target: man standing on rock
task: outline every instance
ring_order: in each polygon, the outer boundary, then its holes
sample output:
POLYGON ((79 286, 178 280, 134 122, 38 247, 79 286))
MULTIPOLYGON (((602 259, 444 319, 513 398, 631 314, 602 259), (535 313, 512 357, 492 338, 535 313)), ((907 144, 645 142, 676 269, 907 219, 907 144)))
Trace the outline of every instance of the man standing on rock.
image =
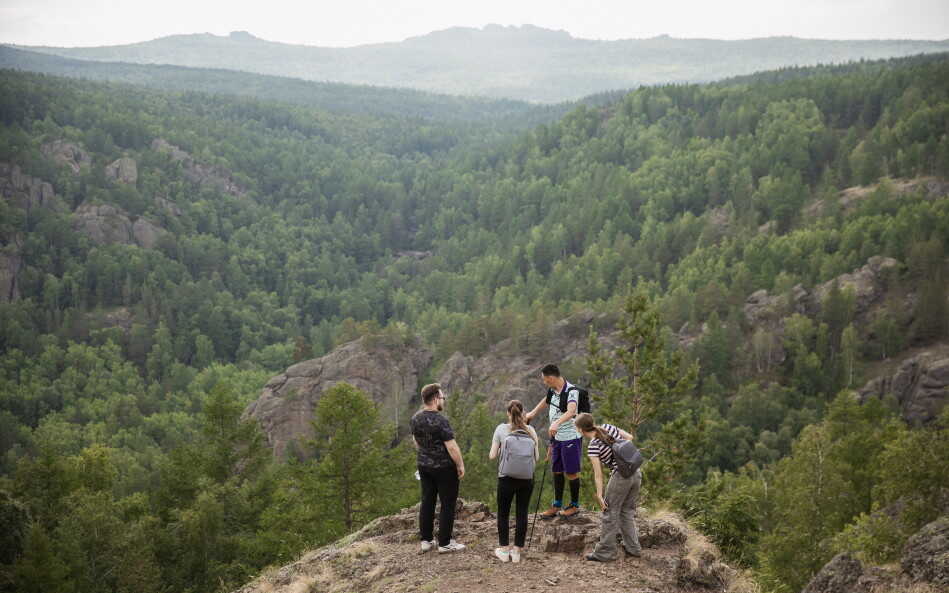
POLYGON ((444 409, 445 396, 438 383, 424 386, 421 393, 424 408, 411 417, 410 428, 417 451, 417 464, 421 490, 421 501, 419 511, 419 524, 421 539, 421 552, 427 552, 436 546, 433 536, 436 496, 441 504, 439 518, 438 553, 446 553, 464 550, 465 546, 452 539, 453 525, 460 480, 465 474, 464 462, 448 419, 440 413, 444 409))
POLYGON ((573 419, 577 414, 579 402, 579 390, 563 378, 558 367, 553 364, 548 364, 541 370, 542 380, 548 388, 547 394, 526 417, 528 422, 545 408, 549 409, 549 432, 551 439, 547 455, 552 460, 553 481, 555 498, 551 507, 541 514, 541 518, 549 519, 558 515, 569 518, 579 513, 579 500, 582 438, 574 426, 573 419), (563 509, 563 497, 565 485, 565 479, 569 480, 571 501, 567 507, 563 509))

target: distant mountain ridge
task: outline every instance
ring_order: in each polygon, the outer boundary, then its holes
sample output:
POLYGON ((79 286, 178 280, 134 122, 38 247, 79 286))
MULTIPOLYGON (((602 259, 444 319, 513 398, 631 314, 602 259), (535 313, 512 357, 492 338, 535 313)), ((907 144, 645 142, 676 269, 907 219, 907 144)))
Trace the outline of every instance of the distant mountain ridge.
POLYGON ((663 35, 654 38, 604 41, 575 38, 565 31, 556 31, 530 25, 515 27, 489 25, 481 29, 455 27, 400 41, 343 48, 296 45, 264 40, 242 30, 223 36, 208 34, 175 35, 128 45, 77 48, 18 46, 26 50, 86 60, 160 64, 237 70, 312 80, 413 88, 442 93, 515 99, 549 103, 575 99, 608 90, 663 83, 702 82, 788 66, 895 57, 949 50, 949 40, 936 41, 914 40, 837 41, 777 37, 732 41, 705 39, 679 39, 663 35))

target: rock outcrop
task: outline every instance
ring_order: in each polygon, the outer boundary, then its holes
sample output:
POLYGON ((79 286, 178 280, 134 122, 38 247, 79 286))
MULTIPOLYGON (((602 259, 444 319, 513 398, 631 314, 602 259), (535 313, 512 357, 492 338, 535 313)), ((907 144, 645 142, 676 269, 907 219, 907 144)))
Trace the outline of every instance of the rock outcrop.
POLYGON ((6 201, 30 214, 39 209, 45 209, 64 213, 68 208, 56 195, 50 183, 23 173, 19 166, 6 163, 0 163, 0 194, 6 201))
POLYGON ((0 249, 0 302, 12 302, 18 300, 20 297, 18 282, 20 270, 22 266, 22 258, 15 244, 12 244, 0 249))
POLYGON ((795 313, 812 316, 820 312, 823 305, 835 282, 841 291, 848 290, 854 293, 856 312, 857 318, 865 314, 884 297, 889 276, 897 271, 901 264, 893 258, 877 256, 872 256, 862 267, 818 285, 813 291, 809 291, 800 284, 794 286, 788 294, 771 295, 767 290, 761 289, 749 295, 744 306, 744 313, 747 323, 754 327, 766 326, 772 329, 779 325, 782 318, 795 313))
POLYGON ((168 154, 172 161, 181 164, 184 176, 191 181, 200 185, 212 188, 236 196, 244 196, 248 191, 235 181, 231 172, 219 167, 205 165, 195 160, 189 153, 161 138, 156 138, 151 145, 152 150, 168 154))
POLYGON ((80 205, 74 213, 73 228, 83 233, 90 237, 93 242, 101 245, 115 243, 132 244, 131 227, 132 223, 127 214, 117 207, 106 204, 94 204, 86 202, 80 205))
POLYGON ((875 378, 867 383, 858 393, 862 402, 872 397, 881 398, 892 396, 899 403, 902 417, 912 425, 919 426, 933 421, 949 401, 949 357, 937 351, 921 353, 902 362, 895 373, 875 378))
POLYGON ((751 589, 736 586, 740 581, 735 571, 722 564, 714 547, 674 515, 651 517, 641 508, 636 521, 641 534, 642 558, 622 558, 612 563, 584 563, 577 555, 590 551, 599 534, 600 514, 587 511, 571 519, 553 519, 549 524, 538 520, 532 542, 522 555, 522 569, 499 563, 492 554, 497 542, 496 517, 484 503, 457 501, 454 536, 469 547, 465 551, 453 554, 419 553, 418 506, 404 509, 399 513, 374 520, 360 530, 330 546, 307 552, 297 561, 268 572, 234 593, 286 593, 302 591, 375 591, 381 593, 404 593, 422 591, 462 591, 473 593, 556 591, 629 591, 659 593, 694 593, 698 591, 742 591, 751 589))
POLYGON ((121 183, 132 185, 137 184, 138 175, 137 164, 135 160, 129 157, 122 157, 105 167, 105 173, 108 178, 121 183))
POLYGON ((57 140, 52 142, 46 143, 41 146, 41 152, 56 163, 69 168, 73 174, 78 175, 81 171, 83 167, 89 168, 92 163, 92 159, 89 153, 79 145, 75 143, 63 140, 57 140))
POLYGON ((174 217, 179 217, 182 215, 182 211, 176 202, 161 196, 155 196, 154 201, 157 206, 168 214, 174 217))
POLYGON ((265 386, 260 397, 245 410, 245 417, 255 418, 260 424, 275 455, 282 459, 294 442, 304 442, 313 436, 311 424, 315 407, 324 391, 341 382, 346 382, 368 393, 381 407, 382 416, 403 426, 407 419, 420 405, 419 396, 420 380, 432 360, 431 352, 414 343, 400 348, 377 346, 365 337, 337 348, 322 358, 304 361, 289 367, 283 374, 273 377, 265 386))
POLYGON ((100 245, 119 243, 139 246, 150 249, 155 247, 163 234, 167 232, 159 226, 143 218, 139 217, 132 221, 132 217, 122 209, 108 204, 94 204, 86 202, 79 206, 73 214, 73 228, 78 231, 90 237, 93 242, 100 245))
POLYGON ((850 554, 844 553, 838 554, 818 572, 801 593, 899 593, 910 591, 921 593, 949 591, 949 518, 943 517, 924 527, 909 539, 903 549, 899 570, 891 566, 886 567, 866 566, 850 554))
POLYGON ((603 346, 609 348, 615 345, 613 328, 614 322, 609 316, 585 312, 558 322, 538 333, 519 337, 520 344, 509 338, 493 346, 483 355, 477 358, 456 353, 445 362, 438 376, 439 383, 449 391, 455 391, 484 394, 490 410, 499 412, 508 399, 519 399, 529 406, 533 406, 544 394, 546 389, 540 381, 540 370, 546 364, 553 362, 559 365, 568 380, 581 380, 575 374, 584 370, 587 353, 587 338, 590 327, 597 327, 603 346))
MULTIPOLYGON (((922 178, 905 179, 901 178, 885 180, 894 197, 920 192, 924 199, 931 200, 940 198, 949 194, 949 181, 933 177, 920 177, 922 178)), ((866 186, 856 186, 844 189, 839 194, 838 201, 841 212, 846 215, 855 211, 861 202, 873 194, 881 185, 880 183, 866 186)), ((812 218, 826 214, 824 200, 817 200, 803 209, 803 213, 806 218, 812 218)))
POLYGON ((887 276, 897 271, 901 264, 893 258, 878 256, 870 257, 866 265, 850 273, 842 275, 817 287, 815 291, 817 305, 823 304, 836 281, 840 290, 850 290, 855 298, 856 313, 858 316, 869 310, 872 305, 878 302, 885 293, 887 276))
POLYGON ((915 582, 926 582, 938 587, 944 587, 949 591, 949 517, 943 517, 925 526, 908 540, 904 548, 901 563, 902 570, 915 582))

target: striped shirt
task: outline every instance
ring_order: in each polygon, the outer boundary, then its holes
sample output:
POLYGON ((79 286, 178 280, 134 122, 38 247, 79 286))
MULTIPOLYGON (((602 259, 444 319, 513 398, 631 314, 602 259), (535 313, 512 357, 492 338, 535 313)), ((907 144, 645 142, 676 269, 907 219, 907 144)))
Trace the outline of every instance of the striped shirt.
MULTIPOLYGON (((606 443, 597 438, 592 438, 588 445, 587 452, 587 457, 598 457, 603 465, 607 466, 612 470, 616 470, 616 464, 610 442, 606 443)), ((599 427, 610 436, 617 440, 622 438, 618 428, 610 424, 604 424, 599 427)))

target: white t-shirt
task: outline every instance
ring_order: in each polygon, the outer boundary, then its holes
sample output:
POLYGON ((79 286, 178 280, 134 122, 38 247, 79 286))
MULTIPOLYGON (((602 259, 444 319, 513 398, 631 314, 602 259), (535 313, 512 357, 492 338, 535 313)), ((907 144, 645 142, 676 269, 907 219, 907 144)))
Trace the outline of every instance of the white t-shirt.
MULTIPOLYGON (((563 394, 566 394, 567 402, 575 402, 579 407, 579 392, 576 387, 565 380, 564 386, 561 392, 553 391, 550 403, 548 407, 550 426, 565 414, 560 409, 560 399, 563 394)), ((558 441, 569 441, 579 439, 582 437, 571 420, 560 425, 554 438, 558 441)))

